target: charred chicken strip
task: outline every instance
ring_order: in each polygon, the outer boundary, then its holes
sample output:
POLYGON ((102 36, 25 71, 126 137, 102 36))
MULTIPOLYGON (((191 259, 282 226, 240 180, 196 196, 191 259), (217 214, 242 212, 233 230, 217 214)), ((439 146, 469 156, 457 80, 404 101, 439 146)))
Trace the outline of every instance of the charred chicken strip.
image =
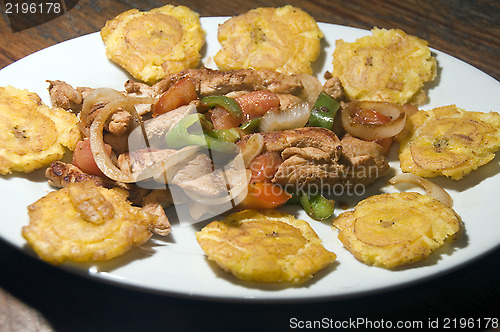
POLYGON ((97 186, 109 188, 116 186, 115 182, 95 175, 91 175, 86 173, 81 170, 76 166, 59 161, 54 161, 46 170, 45 174, 48 180, 49 184, 55 187, 60 188, 66 187, 69 183, 81 182, 89 180, 93 181, 97 186))
POLYGON ((252 70, 248 69, 225 71, 214 70, 206 68, 199 69, 188 69, 169 76, 152 86, 157 94, 161 94, 174 84, 184 78, 188 77, 194 82, 197 92, 200 97, 211 95, 224 95, 233 91, 244 91, 269 90, 275 93, 291 94, 297 95, 302 92, 303 86, 301 82, 297 77, 280 73, 272 70, 252 70))
MULTIPOLYGON (((331 131, 323 128, 315 127, 307 127, 290 130, 262 133, 264 140, 264 151, 278 151, 284 159, 271 181, 293 191, 319 189, 328 190, 337 184, 345 186, 360 184, 367 185, 373 182, 378 178, 387 174, 389 167, 388 163, 382 152, 381 146, 376 143, 363 141, 347 135, 341 140, 331 131)), ((239 144, 243 146, 251 135, 244 136, 239 144)))

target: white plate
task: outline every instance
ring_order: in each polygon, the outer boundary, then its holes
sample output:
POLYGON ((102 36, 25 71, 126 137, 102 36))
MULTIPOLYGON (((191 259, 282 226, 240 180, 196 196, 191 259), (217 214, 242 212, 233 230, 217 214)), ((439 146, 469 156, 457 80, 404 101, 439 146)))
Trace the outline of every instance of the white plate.
MULTIPOLYGON (((435 180, 448 189, 454 199, 456 212, 462 217, 466 230, 464 236, 457 242, 440 250, 423 263, 395 271, 366 266, 355 259, 343 248, 330 224, 307 219, 323 241, 325 247, 338 255, 337 263, 317 274, 313 280, 301 286, 290 287, 242 282, 220 271, 207 262, 195 239, 194 232, 204 225, 181 226, 174 223, 172 233, 167 239, 155 238, 146 244, 154 253, 137 249, 123 257, 106 263, 91 265, 66 265, 62 267, 82 275, 117 285, 174 296, 208 299, 218 301, 303 301, 333 299, 356 296, 401 286, 428 278, 458 267, 494 249, 500 242, 500 230, 498 200, 500 181, 499 156, 460 182, 444 179, 435 180)), ((123 89, 123 84, 129 77, 117 66, 106 59, 104 48, 98 32, 55 45, 24 58, 0 71, 0 86, 9 85, 37 92, 46 103, 50 103, 46 80, 63 80, 75 86, 108 87, 123 89)), ((487 112, 499 109, 500 83, 464 62, 435 50, 439 65, 439 77, 429 91, 430 101, 424 108, 453 104, 465 109, 487 112)), ((32 174, 9 176, 0 178, 0 209, 2 215, 0 237, 27 253, 32 254, 21 234, 21 227, 28 224, 27 206, 51 190, 41 170, 32 174)), ((323 51, 315 66, 317 76, 322 78, 325 71, 331 70, 331 56, 337 38, 352 41, 361 36, 369 34, 369 31, 334 25, 320 23, 320 28, 324 33, 323 51)), ((204 51, 204 63, 213 68, 213 58, 220 46, 216 38, 217 26, 227 18, 202 18, 202 24, 207 33, 207 45, 204 51)), ((376 193, 384 184, 385 179, 372 187, 371 193, 376 193)), ((395 171, 400 168, 396 160, 390 163, 395 171)), ((306 218, 303 212, 297 212, 299 217, 306 218)), ((381 190, 395 191, 390 186, 381 190)))

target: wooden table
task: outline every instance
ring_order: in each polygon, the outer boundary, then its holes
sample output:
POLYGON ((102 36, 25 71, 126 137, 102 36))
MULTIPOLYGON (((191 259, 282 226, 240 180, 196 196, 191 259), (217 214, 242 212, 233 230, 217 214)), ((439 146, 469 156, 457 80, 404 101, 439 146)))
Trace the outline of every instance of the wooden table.
MULTIPOLYGON (((171 298, 129 290, 82 278, 47 265, 28 256, 0 241, 0 331, 166 331, 228 330, 243 329, 281 331, 296 326, 292 323, 319 320, 325 324, 348 323, 362 318, 373 321, 421 321, 425 326, 439 318, 442 325, 447 317, 452 324, 462 318, 484 318, 500 316, 500 250, 495 251, 469 265, 436 278, 400 289, 358 298, 321 303, 265 305, 212 303, 171 298)), ((398 0, 370 1, 303 0, 290 3, 307 11, 319 21, 369 29, 375 26, 382 28, 399 28, 430 41, 430 46, 464 60, 499 80, 500 3, 496 1, 402 1, 398 0)), ((82 0, 65 14, 47 23, 14 34, 4 20, 0 20, 0 68, 36 51, 65 40, 100 30, 105 21, 134 6, 143 11, 163 5, 160 1, 82 0)), ((235 15, 259 6, 283 6, 285 2, 270 0, 193 0, 170 2, 186 5, 204 16, 235 15)))

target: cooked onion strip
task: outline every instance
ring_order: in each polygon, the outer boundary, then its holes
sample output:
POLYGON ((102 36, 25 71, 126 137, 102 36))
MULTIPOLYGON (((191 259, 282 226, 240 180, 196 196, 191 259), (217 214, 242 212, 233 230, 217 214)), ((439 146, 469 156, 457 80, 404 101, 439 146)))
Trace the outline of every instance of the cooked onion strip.
POLYGON ((299 73, 295 75, 301 82, 304 88, 300 96, 301 98, 305 100, 312 105, 313 105, 319 95, 323 90, 323 86, 319 80, 315 76, 303 73, 299 73))
POLYGON ((80 117, 83 118, 87 117, 90 113, 93 107, 98 104, 102 103, 106 103, 113 100, 125 98, 124 94, 118 91, 111 88, 98 88, 91 91, 84 99, 81 112, 80 113, 80 117))
POLYGON ((244 163, 246 169, 250 164, 257 156, 261 154, 264 148, 264 139, 262 135, 258 133, 255 133, 250 136, 245 144, 241 148, 241 152, 244 163))
POLYGON ((341 117, 343 128, 351 135, 366 140, 372 140, 393 137, 401 132, 405 124, 406 114, 399 105, 381 102, 350 102, 341 110, 341 117), (372 110, 378 113, 380 113, 391 118, 390 122, 378 124, 369 124, 356 121, 354 112, 363 110, 372 110))
POLYGON ((441 187, 428 180, 410 173, 403 173, 393 177, 389 179, 389 183, 393 185, 398 183, 405 182, 411 183, 420 186, 426 190, 426 194, 438 200, 446 206, 451 208, 453 205, 453 201, 450 195, 441 187))
POLYGON ((99 88, 93 90, 85 97, 83 102, 82 109, 79 114, 79 118, 80 120, 78 124, 79 128, 86 137, 89 133, 89 128, 93 120, 93 117, 89 117, 90 114, 96 110, 95 106, 100 105, 102 106, 111 101, 126 98, 123 94, 116 90, 109 88, 99 88))
POLYGON ((309 103, 305 102, 293 106, 284 110, 271 110, 264 114, 259 124, 259 130, 263 132, 272 131, 277 131, 296 128, 304 127, 309 119, 311 111, 309 103))
POLYGON ((116 181, 126 183, 131 183, 136 181, 135 175, 121 170, 114 164, 109 155, 105 152, 103 136, 103 133, 106 121, 117 109, 126 109, 132 116, 136 124, 141 124, 141 117, 136 111, 134 105, 138 104, 153 103, 156 99, 148 97, 143 98, 133 97, 126 97, 122 95, 122 97, 108 102, 104 107, 102 107, 90 127, 90 144, 92 153, 95 161, 100 170, 109 178, 116 181))

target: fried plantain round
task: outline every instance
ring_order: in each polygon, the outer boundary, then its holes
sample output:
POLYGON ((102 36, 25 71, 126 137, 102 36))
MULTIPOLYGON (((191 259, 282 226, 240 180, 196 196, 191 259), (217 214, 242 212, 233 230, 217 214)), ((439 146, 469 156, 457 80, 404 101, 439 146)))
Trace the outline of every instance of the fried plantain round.
POLYGON ((320 52, 320 41, 323 35, 313 17, 301 9, 288 5, 278 8, 260 7, 229 19, 220 26, 218 32, 218 39, 222 48, 213 59, 221 70, 249 69, 270 69, 287 74, 303 73, 312 74, 311 63, 316 60, 320 52))
POLYGON ((336 46, 333 56, 333 66, 332 75, 339 78, 348 97, 354 100, 369 101, 381 101, 399 104, 411 103, 420 104, 426 100, 426 92, 422 89, 425 82, 434 80, 437 74, 437 60, 432 55, 426 41, 414 36, 409 35, 399 29, 383 29, 373 28, 371 36, 362 37, 351 43, 340 40, 336 40, 336 46))
POLYGON ((23 227, 22 235, 40 258, 52 264, 58 265, 67 261, 78 262, 100 261, 112 259, 123 254, 147 241, 151 236, 150 229, 155 222, 156 217, 133 206, 127 201, 124 195, 115 190, 98 187, 91 181, 72 183, 62 189, 51 192, 28 207, 30 221, 29 225, 23 227))
POLYGON ((198 66, 201 58, 200 51, 205 41, 205 33, 200 24, 199 15, 187 7, 181 6, 166 5, 146 12, 141 12, 136 9, 129 10, 106 22, 105 26, 101 30, 101 36, 105 44, 107 57, 122 67, 136 79, 149 83, 155 83, 167 75, 198 66))
POLYGON ((415 192, 405 192, 403 193, 389 193, 372 196, 358 203, 354 210, 342 213, 333 221, 333 225, 339 230, 338 238, 349 251, 360 261, 366 264, 386 268, 391 268, 416 262, 424 259, 437 249, 443 245, 445 240, 458 234, 462 227, 461 220, 452 209, 447 207, 432 197, 415 192))
POLYGON ((73 151, 81 137, 76 124, 78 120, 76 116, 60 108, 50 108, 42 103, 40 97, 36 94, 23 89, 18 89, 11 86, 0 87, 0 174, 4 175, 13 172, 29 172, 47 165, 51 162, 62 158, 67 148, 73 151))
POLYGON ((253 210, 245 210, 230 215, 221 221, 215 221, 209 224, 196 234, 197 240, 209 259, 215 263, 224 270, 245 281, 268 282, 289 282, 295 284, 302 283, 312 278, 313 274, 330 264, 336 259, 336 255, 323 247, 320 239, 306 221, 296 219, 290 215, 272 210, 261 212, 253 210))
POLYGON ((467 175, 472 171, 489 162, 495 157, 495 152, 500 149, 500 115, 495 112, 486 113, 465 111, 453 105, 449 105, 429 110, 420 110, 409 118, 403 131, 397 138, 400 143, 399 155, 401 168, 404 172, 409 172, 424 177, 431 177, 442 175, 458 180, 467 175))

